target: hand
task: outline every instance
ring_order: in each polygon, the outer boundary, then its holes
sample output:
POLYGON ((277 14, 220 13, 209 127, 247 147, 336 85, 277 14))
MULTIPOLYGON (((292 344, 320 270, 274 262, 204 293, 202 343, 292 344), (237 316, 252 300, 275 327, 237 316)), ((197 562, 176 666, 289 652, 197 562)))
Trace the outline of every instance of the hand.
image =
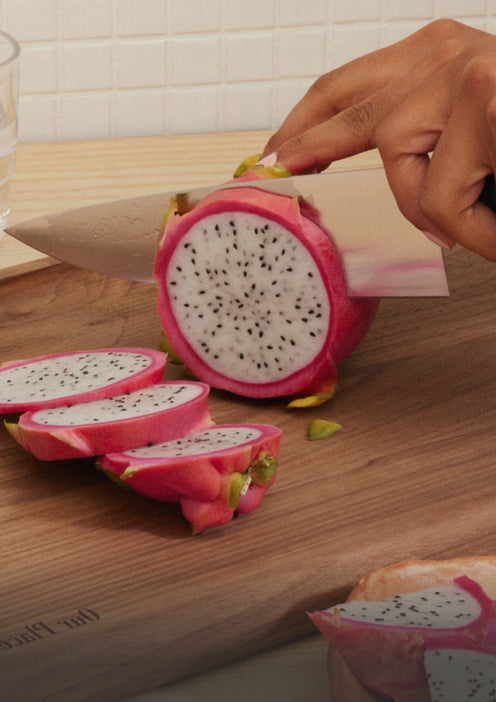
POLYGON ((357 59, 320 77, 287 117, 280 128, 269 141, 262 155, 265 161, 277 161, 294 173, 321 171, 334 161, 375 147, 379 150, 390 185, 402 214, 416 226, 448 247, 457 242, 491 260, 496 260, 496 215, 478 200, 487 175, 496 171, 496 37, 451 20, 439 20, 428 25, 400 42, 357 59))

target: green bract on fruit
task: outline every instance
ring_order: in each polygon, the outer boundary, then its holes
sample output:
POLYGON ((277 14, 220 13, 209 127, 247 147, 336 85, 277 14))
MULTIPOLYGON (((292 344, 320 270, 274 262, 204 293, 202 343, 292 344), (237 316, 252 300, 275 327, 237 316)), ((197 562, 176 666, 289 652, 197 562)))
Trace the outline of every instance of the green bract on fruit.
POLYGON ((15 413, 97 399, 135 390, 161 380, 167 357, 163 352, 141 348, 112 348, 41 356, 30 359, 5 363, 0 367, 0 413, 15 413))
POLYGON ((99 465, 106 472, 112 474, 141 494, 154 499, 180 503, 183 514, 192 525, 195 534, 206 528, 226 523, 231 520, 235 512, 244 513, 252 511, 275 480, 281 432, 278 427, 262 424, 243 424, 239 425, 216 425, 181 438, 120 453, 109 453, 100 460, 99 465))
POLYGON ((350 299, 347 294, 338 254, 328 233, 320 227, 310 209, 299 200, 257 189, 252 181, 276 175, 269 170, 254 165, 240 177, 247 185, 232 189, 222 189, 208 196, 190 211, 172 209, 162 232, 156 258, 155 275, 158 287, 158 311, 167 338, 173 350, 197 377, 212 386, 249 397, 301 396, 306 395, 331 396, 335 386, 337 364, 354 349, 369 329, 379 303, 369 299, 350 299))
POLYGON ((112 451, 120 451, 181 436, 200 429, 210 422, 208 403, 209 387, 203 383, 174 381, 154 384, 142 389, 116 396, 53 408, 43 409, 22 414, 17 423, 6 423, 6 427, 14 438, 40 460, 51 460, 100 455, 112 451))

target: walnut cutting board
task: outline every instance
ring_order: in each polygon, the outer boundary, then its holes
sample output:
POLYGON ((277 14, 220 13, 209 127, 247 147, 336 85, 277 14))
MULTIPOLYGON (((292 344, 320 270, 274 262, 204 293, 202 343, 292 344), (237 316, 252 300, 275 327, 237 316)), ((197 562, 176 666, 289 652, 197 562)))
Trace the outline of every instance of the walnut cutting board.
MULTIPOLYGON (((496 553, 496 265, 458 249, 446 257, 451 293, 449 300, 384 300, 370 333, 360 347, 341 365, 339 391, 329 404, 311 410, 289 411, 283 401, 255 402, 211 391, 211 411, 215 422, 270 422, 283 428, 278 480, 256 511, 194 538, 176 506, 161 504, 121 490, 94 469, 91 461, 41 463, 24 452, 4 431, 0 432, 0 697, 11 702, 110 702, 314 631, 304 611, 338 602, 366 570, 405 559, 496 553), (315 417, 337 420, 344 429, 326 441, 309 442, 305 430, 315 417)), ((159 332, 154 287, 106 277, 50 261, 17 269, 13 260, 0 285, 0 361, 63 350, 118 345, 157 346, 159 332)), ((248 154, 255 137, 246 136, 230 146, 248 154)), ((96 159, 91 170, 106 180, 105 167, 96 159)), ((165 378, 182 377, 180 368, 169 366, 165 378)), ((210 138, 211 153, 218 153, 220 139, 210 138)), ((21 170, 17 184, 29 183, 29 174, 21 170)), ((119 144, 119 155, 110 159, 126 158, 126 144, 119 144)), ((178 149, 177 142, 160 143, 164 149, 178 149)), ((183 149, 198 143, 183 140, 183 149)))

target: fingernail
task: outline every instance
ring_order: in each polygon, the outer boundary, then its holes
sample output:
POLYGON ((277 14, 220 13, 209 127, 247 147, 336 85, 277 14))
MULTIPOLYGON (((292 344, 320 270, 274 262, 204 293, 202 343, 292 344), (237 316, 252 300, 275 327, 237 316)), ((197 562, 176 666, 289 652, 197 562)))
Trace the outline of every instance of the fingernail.
POLYGON ((428 239, 442 248, 446 250, 450 250, 453 246, 454 244, 443 240, 437 236, 427 231, 423 231, 423 233, 428 239))
POLYGON ((262 166, 267 167, 275 166, 277 162, 277 153, 273 152, 258 161, 257 164, 262 166))

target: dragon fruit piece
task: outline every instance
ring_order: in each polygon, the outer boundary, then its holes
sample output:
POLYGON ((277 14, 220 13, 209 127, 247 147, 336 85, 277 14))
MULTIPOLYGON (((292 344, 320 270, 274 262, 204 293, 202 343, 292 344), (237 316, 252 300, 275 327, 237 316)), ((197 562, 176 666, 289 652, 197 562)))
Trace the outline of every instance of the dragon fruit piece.
POLYGON ((376 601, 352 600, 328 610, 311 613, 310 617, 329 642, 341 655, 350 670, 361 683, 374 692, 400 702, 429 699, 427 691, 427 680, 423 662, 424 651, 430 640, 434 640, 441 635, 456 646, 467 640, 484 640, 494 625, 495 611, 495 602, 487 596, 481 586, 465 575, 454 579, 453 584, 443 584, 397 595, 376 601))
POLYGON ((281 433, 279 427, 263 424, 215 425, 188 436, 149 446, 118 453, 109 453, 100 458, 100 466, 104 471, 114 474, 137 492, 154 499, 180 503, 184 515, 192 524, 195 533, 211 526, 215 526, 229 522, 236 511, 249 512, 258 505, 262 496, 275 480, 281 433))
POLYGON ((219 497, 213 502, 203 502, 186 498, 181 500, 183 515, 192 523, 193 533, 199 533, 207 527, 218 526, 228 522, 233 518, 234 513, 247 514, 254 510, 260 503, 265 493, 275 480, 277 467, 277 459, 267 451, 262 451, 255 459, 250 462, 248 470, 242 473, 236 472, 230 473, 225 476, 219 497))
POLYGON ((272 397, 332 393, 335 385, 336 365, 355 348, 367 332, 375 314, 379 302, 369 299, 350 299, 347 294, 338 254, 328 234, 309 216, 309 210, 297 199, 261 191, 248 182, 246 187, 216 191, 191 210, 180 214, 179 209, 170 212, 161 236, 155 264, 155 276, 158 288, 158 311, 168 342, 185 364, 198 378, 212 386, 250 397, 272 397))
POLYGON ((485 702, 496 699, 496 648, 465 642, 463 647, 443 646, 438 647, 435 643, 424 652, 424 663, 432 702, 485 702))
POLYGON ((199 534, 207 528, 223 525, 231 521, 239 506, 239 500, 244 493, 248 492, 251 486, 251 480, 248 472, 244 473, 232 472, 222 476, 218 498, 211 501, 196 500, 190 497, 181 497, 180 502, 183 515, 191 524, 193 534, 199 534))
POLYGON ((87 401, 124 393, 145 387, 161 380, 167 357, 164 353, 150 349, 140 348, 107 348, 97 350, 73 352, 35 357, 31 359, 5 363, 0 366, 0 414, 17 413, 87 401))
POLYGON ((93 456, 120 451, 174 438, 200 430, 210 422, 208 403, 209 387, 203 383, 172 381, 152 385, 126 394, 71 405, 28 412, 21 415, 17 423, 4 423, 12 436, 27 450, 41 460, 51 460, 93 456))

